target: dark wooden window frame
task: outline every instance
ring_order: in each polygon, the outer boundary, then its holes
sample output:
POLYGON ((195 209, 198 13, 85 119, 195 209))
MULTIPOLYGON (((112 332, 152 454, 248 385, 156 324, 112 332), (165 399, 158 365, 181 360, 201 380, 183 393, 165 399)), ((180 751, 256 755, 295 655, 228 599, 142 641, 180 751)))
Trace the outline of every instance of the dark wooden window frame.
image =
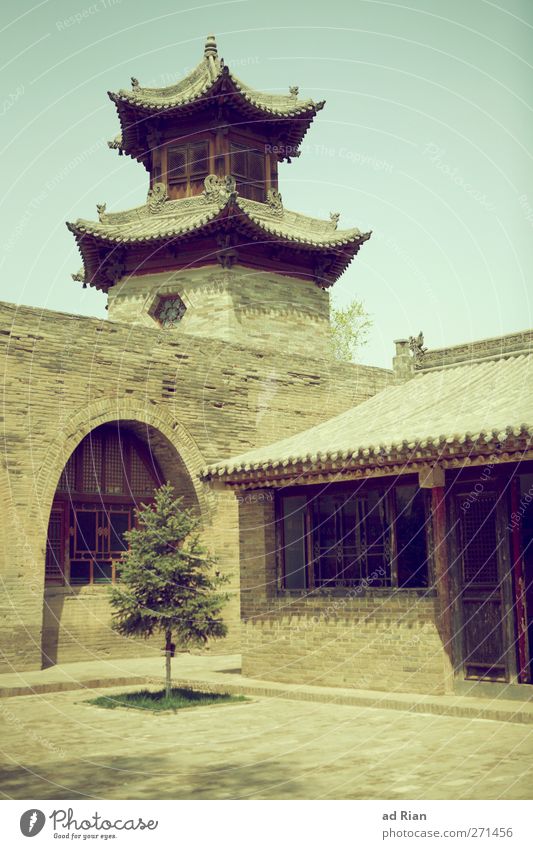
POLYGON ((190 186, 192 182, 205 179, 209 172, 211 157, 211 147, 209 139, 199 139, 182 144, 168 144, 166 152, 166 159, 167 165, 166 174, 167 184, 170 186, 190 186), (177 152, 184 154, 184 174, 179 176, 172 174, 170 166, 170 159, 177 152), (193 156, 194 149, 203 147, 206 155, 198 159, 193 156), (196 169, 193 168, 194 163, 204 163, 203 166, 196 169))
POLYGON ((229 173, 236 179, 238 191, 243 197, 261 202, 265 202, 267 183, 267 167, 266 156, 261 144, 252 139, 248 140, 239 138, 232 138, 229 145, 229 173), (234 155, 237 153, 241 154, 245 160, 246 166, 243 174, 234 168, 234 155), (261 162, 262 172, 262 179, 253 178, 252 157, 256 157, 261 162))
POLYGON ((116 514, 127 515, 128 519, 128 531, 136 525, 132 505, 120 504, 111 505, 107 504, 101 506, 89 502, 72 505, 70 512, 71 553, 69 583, 73 586, 114 583, 118 580, 117 564, 121 556, 121 550, 111 548, 110 541, 112 533, 111 528, 111 516, 116 514), (91 549, 83 545, 83 538, 79 531, 78 515, 85 513, 94 516, 95 526, 95 546, 91 549), (89 580, 85 581, 72 580, 72 563, 89 565, 89 580), (98 563, 105 564, 110 570, 111 577, 109 581, 99 580, 95 574, 98 563))
POLYGON ((345 593, 362 588, 366 591, 391 592, 410 592, 423 593, 434 592, 434 573, 430 503, 430 492, 423 489, 425 505, 425 537, 427 556, 427 585, 413 586, 398 586, 398 554, 397 550, 395 486, 412 485, 418 480, 414 477, 406 475, 404 479, 396 480, 393 485, 387 478, 378 478, 371 480, 341 483, 336 488, 332 485, 327 488, 310 485, 289 488, 276 492, 275 505, 276 526, 278 591, 306 593, 317 589, 345 593), (385 489, 385 508, 389 523, 389 552, 387 581, 378 586, 367 578, 349 585, 331 583, 317 587, 315 581, 313 542, 313 503, 318 494, 331 494, 337 492, 344 495, 355 489, 361 494, 370 489, 385 489), (285 548, 283 506, 283 497, 298 495, 306 497, 305 519, 306 587, 298 590, 286 588, 284 554, 285 548))

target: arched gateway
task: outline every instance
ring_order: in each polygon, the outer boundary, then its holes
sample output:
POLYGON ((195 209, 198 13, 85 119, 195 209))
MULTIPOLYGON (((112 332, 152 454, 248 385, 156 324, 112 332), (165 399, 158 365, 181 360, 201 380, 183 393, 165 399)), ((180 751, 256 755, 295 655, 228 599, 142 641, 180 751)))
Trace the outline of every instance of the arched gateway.
POLYGON ((68 460, 63 470, 55 493, 48 524, 46 558, 46 585, 81 585, 115 582, 118 578, 118 562, 127 546, 124 534, 135 525, 135 509, 140 503, 152 503, 155 489, 172 477, 177 491, 190 506, 198 506, 190 478, 186 475, 179 457, 165 457, 171 447, 153 428, 132 422, 114 422, 97 427, 83 439, 68 460), (162 471, 166 465, 167 476, 162 471))
MULTIPOLYGON (((57 662, 59 657, 79 656, 81 650, 88 656, 106 654, 112 644, 116 651, 120 642, 125 654, 130 644, 111 632, 104 586, 120 580, 119 563, 127 544, 124 534, 136 524, 135 508, 153 501, 155 489, 168 480, 185 504, 205 520, 191 477, 177 449, 163 433, 147 423, 133 420, 117 420, 98 425, 83 437, 64 465, 54 494, 48 522, 46 540, 42 654, 44 667, 57 662)), ((135 643, 135 654, 143 650, 135 643)))

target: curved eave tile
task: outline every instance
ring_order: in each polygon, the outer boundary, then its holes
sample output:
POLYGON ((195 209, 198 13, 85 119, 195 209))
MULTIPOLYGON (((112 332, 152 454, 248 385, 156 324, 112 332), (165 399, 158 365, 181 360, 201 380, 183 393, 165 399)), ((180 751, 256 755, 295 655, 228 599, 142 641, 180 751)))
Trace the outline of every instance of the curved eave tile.
MULTIPOLYGON (((178 109, 194 105, 212 91, 215 97, 217 93, 216 88, 224 74, 222 69, 214 79, 207 79, 204 85, 188 94, 182 96, 164 95, 164 89, 153 90, 140 88, 131 90, 120 89, 117 93, 108 91, 108 96, 117 107, 121 105, 131 108, 157 113, 178 109), (159 92, 155 96, 154 91, 159 92)), ((250 89, 228 71, 227 75, 233 86, 233 91, 229 94, 236 94, 246 103, 265 116, 276 117, 284 119, 308 117, 311 121, 315 114, 324 107, 325 101, 301 100, 292 100, 287 97, 284 103, 276 107, 275 100, 276 96, 250 89), (268 103, 271 98, 275 103, 268 103)), ((279 95, 281 101, 284 97, 279 95)))
MULTIPOLYGON (((215 221, 217 217, 229 211, 230 207, 234 204, 245 224, 250 225, 261 233, 276 237, 291 245, 300 246, 318 250, 356 248, 370 237, 370 233, 362 233, 357 229, 327 233, 327 238, 321 238, 319 234, 314 238, 307 238, 291 228, 283 229, 281 219, 277 219, 271 224, 259 216, 255 216, 231 196, 216 207, 206 210, 204 214, 192 211, 188 212, 196 218, 190 223, 172 222, 171 215, 153 215, 147 212, 143 214, 145 207, 135 208, 127 213, 116 213, 116 215, 130 214, 132 219, 113 224, 112 220, 105 223, 80 219, 75 222, 67 222, 68 229, 79 237, 86 236, 114 244, 138 244, 152 242, 168 238, 175 238, 196 232, 200 233, 205 227, 215 221), (154 231, 142 233, 142 225, 154 226, 154 231), (122 225, 124 232, 116 232, 122 225), (160 229, 155 229, 158 223, 160 229), (141 231, 136 235, 135 230, 141 231)), ((114 213, 108 213, 111 218, 114 213)))

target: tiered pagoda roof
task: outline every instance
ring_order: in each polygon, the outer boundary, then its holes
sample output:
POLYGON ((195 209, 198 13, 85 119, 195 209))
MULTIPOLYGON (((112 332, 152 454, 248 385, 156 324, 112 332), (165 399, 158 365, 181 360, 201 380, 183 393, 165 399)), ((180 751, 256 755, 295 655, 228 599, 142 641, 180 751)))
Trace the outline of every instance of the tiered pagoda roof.
POLYGON ((132 89, 108 93, 111 100, 115 103, 121 127, 121 135, 108 144, 112 147, 146 163, 146 156, 149 145, 147 140, 151 131, 160 129, 162 122, 196 115, 203 110, 217 108, 221 110, 234 109, 244 120, 272 124, 273 142, 276 146, 279 161, 299 155, 299 146, 317 112, 323 108, 325 101, 316 102, 311 99, 298 99, 298 86, 290 87, 288 95, 265 93, 252 89, 235 76, 223 60, 218 58, 216 44, 213 36, 208 36, 203 59, 185 78, 173 85, 161 88, 141 87, 136 78, 132 78, 132 89))
POLYGON ((202 62, 183 80, 167 88, 142 88, 134 78, 132 90, 109 94, 117 108, 123 136, 111 145, 143 162, 150 172, 150 187, 145 205, 124 212, 108 213, 104 204, 98 205, 99 221, 78 220, 67 224, 77 242, 85 267, 73 278, 105 291, 127 276, 197 267, 218 262, 224 269, 237 264, 315 281, 321 288, 331 287, 370 235, 356 228, 337 230, 338 214, 330 214, 330 220, 319 220, 284 209, 278 186, 277 162, 299 154, 298 146, 323 102, 298 99, 298 89, 292 86, 289 95, 267 94, 252 90, 232 74, 218 55, 213 35, 208 37, 202 62))
MULTIPOLYGON (((323 288, 329 287, 341 275, 370 233, 363 233, 357 228, 336 230, 336 215, 327 221, 313 218, 283 209, 280 198, 267 204, 242 198, 235 192, 219 187, 218 191, 206 189, 202 195, 177 200, 157 199, 157 193, 152 190, 145 205, 118 213, 101 213, 99 221, 80 220, 66 225, 75 236, 84 264, 84 281, 96 288, 106 290, 114 283, 109 267, 115 268, 118 249, 123 248, 146 248, 152 259, 157 248, 171 245, 175 258, 179 261, 180 248, 185 253, 200 238, 213 237, 212 252, 202 250, 210 262, 219 260, 231 250, 236 260, 239 254, 250 250, 272 254, 284 250, 285 262, 290 255, 309 267, 308 273, 323 288), (221 247, 216 238, 231 230, 234 235, 232 244, 221 247)), ((139 268, 138 254, 135 260, 139 268)))

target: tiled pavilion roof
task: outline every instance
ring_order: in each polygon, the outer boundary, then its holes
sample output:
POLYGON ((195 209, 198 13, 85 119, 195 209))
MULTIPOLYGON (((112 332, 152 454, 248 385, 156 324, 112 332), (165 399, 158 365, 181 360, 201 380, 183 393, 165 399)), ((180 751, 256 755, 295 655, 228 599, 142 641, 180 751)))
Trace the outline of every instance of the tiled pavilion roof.
POLYGON ((403 384, 389 387, 353 409, 286 439, 213 464, 204 471, 206 477, 259 485, 278 479, 311 477, 315 474, 359 470, 365 474, 370 470, 395 472, 403 471, 412 463, 440 461, 444 467, 454 466, 454 459, 496 455, 501 458, 520 459, 533 448, 533 353, 445 368, 441 370, 418 374, 403 384))
POLYGON ((356 228, 336 230, 336 216, 327 221, 316 219, 283 209, 279 194, 271 195, 268 204, 242 198, 237 193, 232 182, 223 185, 215 178, 207 178, 205 191, 200 195, 177 200, 166 200, 163 186, 151 191, 145 205, 124 212, 108 213, 100 206, 100 221, 92 221, 81 219, 67 225, 76 238, 85 265, 86 281, 100 288, 98 278, 90 279, 91 251, 97 251, 99 246, 129 246, 163 242, 176 242, 207 234, 228 223, 246 239, 276 242, 302 250, 324 252, 330 251, 334 258, 334 274, 337 278, 370 235, 356 228))
POLYGON ((132 77, 132 89, 107 93, 116 106, 122 133, 109 145, 134 156, 138 156, 139 132, 151 117, 185 116, 215 104, 218 96, 222 96, 225 102, 253 121, 274 121, 289 122, 291 126, 288 132, 287 145, 290 151, 280 159, 298 155, 297 149, 315 115, 324 105, 324 101, 315 102, 311 99, 299 99, 297 86, 291 87, 287 95, 259 92, 249 87, 230 71, 223 59, 219 59, 214 37, 209 35, 201 62, 183 79, 172 85, 160 88, 141 87, 136 79, 132 77))

